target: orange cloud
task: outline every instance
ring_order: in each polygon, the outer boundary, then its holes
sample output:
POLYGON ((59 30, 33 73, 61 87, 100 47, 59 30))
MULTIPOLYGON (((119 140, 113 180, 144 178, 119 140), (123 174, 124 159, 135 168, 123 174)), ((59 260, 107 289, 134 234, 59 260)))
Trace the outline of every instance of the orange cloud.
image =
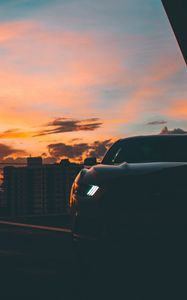
POLYGON ((181 64, 182 60, 180 56, 176 56, 176 52, 169 50, 171 51, 168 51, 167 55, 165 54, 160 53, 160 54, 156 59, 152 66, 150 66, 146 73, 147 73, 145 77, 144 76, 144 80, 148 82, 152 81, 152 82, 156 81, 160 81, 168 79, 171 76, 175 74, 176 74, 176 72, 180 70, 184 67, 182 63, 181 64))
MULTIPOLYGON (((127 119, 128 123, 136 122, 144 117, 145 113, 149 113, 150 115, 155 113, 164 114, 165 112, 165 106, 164 101, 167 100, 167 106, 169 102, 169 98, 170 94, 164 86, 163 82, 167 80, 167 85, 169 82, 169 78, 174 75, 183 68, 182 61, 180 57, 176 57, 176 53, 173 51, 168 51, 168 55, 162 53, 154 59, 151 65, 147 66, 146 71, 142 70, 142 76, 139 74, 134 76, 134 82, 131 83, 131 87, 133 91, 131 95, 124 100, 123 108, 119 114, 121 117, 122 115, 127 119), (157 83, 161 81, 161 84, 157 83)), ((168 109, 167 114, 171 114, 175 115, 186 116, 185 109, 186 111, 186 105, 183 101, 183 103, 174 105, 173 109, 168 109)), ((133 76, 133 69, 131 72, 131 76, 133 76)), ((120 112, 120 107, 118 109, 120 112)))
POLYGON ((0 139, 15 139, 20 138, 22 139, 32 137, 34 133, 28 132, 24 132, 14 129, 12 130, 8 130, 1 133, 0 134, 0 139))
POLYGON ((7 124, 7 128, 16 127, 27 129, 34 124, 47 122, 49 118, 57 118, 60 114, 70 118, 74 117, 79 119, 81 111, 81 118, 95 117, 93 112, 95 102, 98 101, 98 95, 95 88, 104 84, 108 85, 117 84, 121 80, 125 78, 121 64, 120 54, 115 41, 108 40, 105 46, 104 41, 98 40, 94 33, 62 32, 48 31, 42 24, 33 22, 9 22, 11 23, 0 24, 0 32, 4 32, 4 37, 1 41, 1 47, 2 45, 8 50, 0 60, 1 67, 0 76, 1 81, 0 94, 0 99, 2 108, 0 115, 2 122, 7 124))
POLYGON ((142 86, 142 88, 137 89, 131 96, 130 98, 126 99, 125 100, 125 104, 123 105, 123 109, 121 108, 120 116, 124 115, 128 123, 138 122, 137 121, 142 118, 143 115, 147 112, 155 111, 154 107, 154 103, 156 106, 156 101, 160 96, 162 93, 162 89, 158 87, 146 87, 142 86))
POLYGON ((176 101, 169 107, 164 111, 165 114, 175 119, 186 119, 187 117, 187 99, 185 100, 178 100, 176 101))
POLYGON ((6 22, 0 23, 0 45, 6 45, 7 43, 19 38, 31 29, 34 29, 35 25, 35 23, 30 21, 14 21, 10 22, 6 22))

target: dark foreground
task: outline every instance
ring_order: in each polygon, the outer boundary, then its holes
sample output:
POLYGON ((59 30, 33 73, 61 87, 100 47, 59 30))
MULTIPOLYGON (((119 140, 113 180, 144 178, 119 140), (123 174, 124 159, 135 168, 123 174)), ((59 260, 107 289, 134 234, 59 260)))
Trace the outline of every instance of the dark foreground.
POLYGON ((72 250, 71 234, 67 232, 66 233, 28 228, 23 228, 0 224, 0 291, 1 299, 51 299, 55 300, 60 299, 82 299, 86 300, 95 299, 176 299, 187 299, 186 282, 187 277, 186 260, 186 233, 173 240, 167 240, 167 237, 161 241, 157 240, 148 241, 136 240, 129 240, 123 248, 114 248, 110 245, 97 249, 97 259, 93 259, 93 255, 89 254, 90 249, 82 248, 81 255, 77 258, 72 250), (86 263, 82 258, 86 256, 86 263))

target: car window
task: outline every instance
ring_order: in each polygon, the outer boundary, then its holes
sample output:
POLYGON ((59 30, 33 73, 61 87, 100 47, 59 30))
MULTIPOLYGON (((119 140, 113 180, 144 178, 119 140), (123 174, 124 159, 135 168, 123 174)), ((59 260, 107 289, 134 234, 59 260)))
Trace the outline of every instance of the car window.
POLYGON ((124 162, 132 163, 161 162, 169 162, 173 161, 180 162, 187 162, 187 135, 186 137, 178 139, 173 138, 169 139, 159 139, 155 138, 145 139, 144 138, 140 139, 124 140, 119 143, 114 144, 108 152, 104 158, 102 163, 109 164, 118 164, 124 162))

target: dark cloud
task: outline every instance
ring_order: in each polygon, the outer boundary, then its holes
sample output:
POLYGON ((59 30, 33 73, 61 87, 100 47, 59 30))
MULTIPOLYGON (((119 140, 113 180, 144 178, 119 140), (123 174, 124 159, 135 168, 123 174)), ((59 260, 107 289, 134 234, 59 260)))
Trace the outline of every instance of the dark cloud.
POLYGON ((53 164, 57 162, 57 158, 49 156, 48 156, 44 158, 43 159, 43 164, 53 164))
POLYGON ((160 125, 167 124, 167 121, 161 120, 157 120, 150 122, 146 123, 146 125, 160 125))
POLYGON ((166 127, 165 127, 161 130, 160 134, 163 134, 161 135, 166 134, 186 134, 187 132, 187 131, 184 131, 184 130, 180 128, 176 128, 172 130, 170 130, 166 127))
POLYGON ((41 131, 34 135, 35 136, 40 136, 52 134, 62 133, 66 132, 83 131, 93 131, 101 127, 102 123, 101 122, 100 123, 98 118, 94 118, 82 120, 71 120, 64 118, 58 118, 53 121, 47 124, 47 128, 49 128, 54 127, 51 129, 45 129, 41 131))
POLYGON ((71 145, 63 143, 52 144, 48 145, 48 150, 50 155, 58 159, 61 157, 65 157, 79 160, 79 161, 83 160, 83 156, 88 156, 86 157, 92 156, 96 157, 99 159, 101 159, 110 145, 112 144, 111 140, 106 140, 102 141, 95 141, 95 142, 91 144, 83 143, 75 144, 71 145))
POLYGON ((17 149, 15 149, 13 147, 3 144, 0 143, 0 159, 3 159, 14 154, 20 155, 24 155, 27 153, 23 150, 17 149))
POLYGON ((14 165, 15 163, 15 165, 20 164, 20 165, 28 163, 27 162, 27 157, 18 157, 16 158, 8 157, 0 161, 7 164, 9 164, 14 165))
POLYGON ((44 158, 47 157, 47 153, 43 152, 45 153, 43 153, 40 155, 44 158))
POLYGON ((21 129, 15 128, 16 129, 12 128, 14 129, 10 129, 3 132, 4 133, 14 133, 19 131, 21 129))
POLYGON ((50 156, 45 152, 41 154, 42 160, 43 160, 43 164, 53 164, 57 162, 57 158, 50 156))
POLYGON ((82 138, 74 138, 69 141, 69 142, 73 142, 82 140, 82 138))
POLYGON ((111 140, 107 140, 103 141, 95 141, 91 146, 90 144, 90 148, 88 152, 89 156, 94 157, 100 158, 103 157, 103 156, 107 150, 112 144, 111 140))
POLYGON ((56 144, 52 144, 48 145, 48 150, 50 155, 53 157, 59 158, 63 156, 65 157, 72 158, 81 158, 83 153, 88 151, 89 149, 89 145, 85 143, 76 144, 72 145, 70 145, 63 143, 58 143, 56 144))

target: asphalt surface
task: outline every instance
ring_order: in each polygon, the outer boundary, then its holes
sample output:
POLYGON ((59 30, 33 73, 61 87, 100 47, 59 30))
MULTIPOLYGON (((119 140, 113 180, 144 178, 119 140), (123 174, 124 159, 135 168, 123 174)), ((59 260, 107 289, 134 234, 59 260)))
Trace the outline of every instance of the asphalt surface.
POLYGON ((92 254, 90 248, 86 246, 76 252, 72 245, 71 233, 67 230, 56 231, 48 229, 40 228, 16 226, 0 223, 0 291, 1 299, 54 299, 52 300, 63 299, 67 300, 72 299, 88 300, 93 299, 154 299, 187 299, 186 284, 186 250, 184 241, 178 240, 178 244, 173 241, 160 243, 159 241, 144 242, 138 241, 128 241, 126 247, 112 247, 109 245, 102 248, 92 248, 92 254))

